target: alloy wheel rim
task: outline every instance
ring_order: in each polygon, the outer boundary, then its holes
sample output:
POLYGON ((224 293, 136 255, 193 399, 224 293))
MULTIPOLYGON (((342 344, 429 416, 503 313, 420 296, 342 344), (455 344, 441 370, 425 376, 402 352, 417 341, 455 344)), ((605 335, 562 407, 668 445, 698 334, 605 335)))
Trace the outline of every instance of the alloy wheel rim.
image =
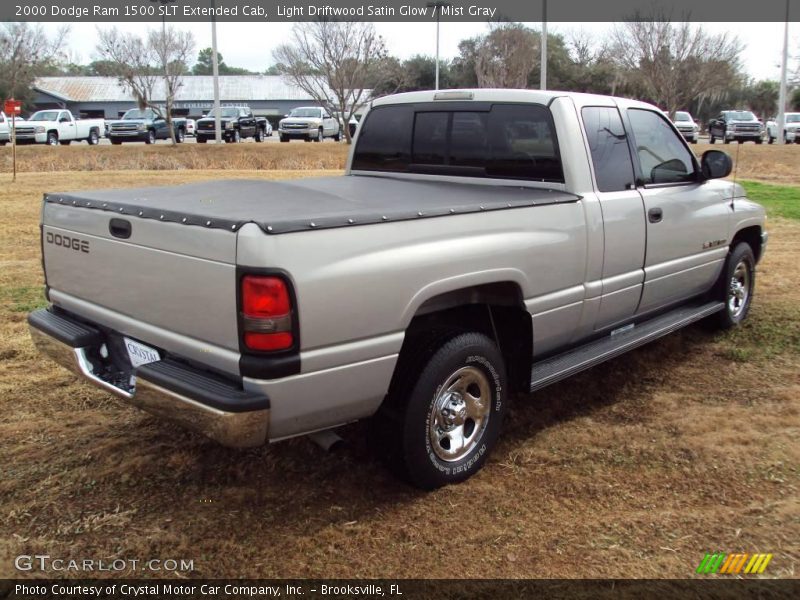
POLYGON ((431 406, 428 435, 431 447, 438 458, 446 462, 455 462, 467 456, 480 443, 489 421, 491 405, 491 389, 488 378, 483 371, 475 367, 470 366, 458 369, 445 380, 431 406))
POLYGON ((738 318, 742 315, 747 305, 750 294, 750 283, 751 277, 749 268, 745 261, 740 261, 736 266, 729 285, 728 302, 728 309, 731 317, 738 318))

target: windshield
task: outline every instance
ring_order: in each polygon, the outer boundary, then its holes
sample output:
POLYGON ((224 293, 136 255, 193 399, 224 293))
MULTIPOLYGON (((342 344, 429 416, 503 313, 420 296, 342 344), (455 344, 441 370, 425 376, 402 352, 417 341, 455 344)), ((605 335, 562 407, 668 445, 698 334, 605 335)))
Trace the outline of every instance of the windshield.
POLYGON ((152 110, 131 109, 124 114, 123 120, 144 119, 150 119, 154 118, 154 114, 152 110))
POLYGON ((731 111, 726 114, 727 120, 736 120, 749 121, 756 120, 756 118, 752 112, 748 111, 731 111))
MULTIPOLYGON (((239 112, 238 108, 220 108, 220 114, 221 118, 234 118, 238 116, 239 112)), ((214 108, 208 112, 206 116, 209 118, 216 118, 216 112, 214 108)))
POLYGON ((56 110, 51 110, 47 111, 39 111, 30 116, 30 120, 37 121, 57 121, 60 111, 56 110))
POLYGON ((785 117, 785 121, 788 123, 796 123, 800 122, 800 114, 787 114, 785 117))
POLYGON ((687 112, 683 112, 679 111, 675 113, 675 121, 687 121, 691 122, 692 120, 691 115, 687 112))
POLYGON ((289 117, 319 118, 321 115, 321 108, 296 108, 289 113, 289 117))

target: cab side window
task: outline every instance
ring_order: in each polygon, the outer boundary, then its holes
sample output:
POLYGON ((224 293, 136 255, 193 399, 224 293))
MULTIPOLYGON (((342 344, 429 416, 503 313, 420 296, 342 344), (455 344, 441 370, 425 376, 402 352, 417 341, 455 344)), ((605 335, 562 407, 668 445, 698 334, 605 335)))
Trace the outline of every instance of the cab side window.
POLYGON ((589 144, 598 190, 602 192, 621 191, 634 188, 634 171, 626 134, 618 110, 613 107, 584 107, 581 112, 589 144))
POLYGON ((695 164, 691 153, 663 116, 653 111, 642 109, 628 109, 628 115, 644 184, 677 183, 686 182, 695 180, 695 164))

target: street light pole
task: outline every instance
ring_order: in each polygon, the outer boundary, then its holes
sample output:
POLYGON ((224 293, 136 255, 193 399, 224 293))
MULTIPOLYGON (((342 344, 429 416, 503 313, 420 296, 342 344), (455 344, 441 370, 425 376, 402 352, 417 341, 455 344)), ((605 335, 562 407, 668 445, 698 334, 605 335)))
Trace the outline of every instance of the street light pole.
POLYGON ((776 141, 780 144, 785 143, 784 135, 785 123, 785 110, 787 91, 787 73, 788 51, 788 36, 789 14, 789 0, 786 0, 786 15, 784 25, 784 40, 781 67, 781 78, 779 92, 777 128, 776 141))
POLYGON ((440 52, 440 14, 442 8, 451 6, 451 3, 440 0, 427 2, 426 6, 429 8, 433 8, 436 18, 436 46, 435 69, 435 90, 439 90, 440 60, 439 56, 440 52))
POLYGON ((547 84, 547 4, 547 0, 543 0, 543 15, 540 54, 541 52, 540 85, 540 89, 545 91, 547 84))
POLYGON ((217 38, 215 8, 215 0, 211 0, 212 14, 211 18, 212 28, 212 67, 213 83, 214 103, 215 125, 215 143, 219 144, 222 142, 221 123, 221 108, 219 84, 219 68, 217 48, 217 38))

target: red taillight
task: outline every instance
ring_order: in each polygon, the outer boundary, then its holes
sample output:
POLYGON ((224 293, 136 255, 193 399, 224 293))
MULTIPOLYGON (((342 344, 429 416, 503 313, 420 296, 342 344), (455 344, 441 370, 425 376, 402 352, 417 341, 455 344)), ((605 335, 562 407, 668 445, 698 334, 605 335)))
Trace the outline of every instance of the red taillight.
POLYGON ((271 276, 245 275, 241 282, 241 303, 244 345, 249 349, 260 351, 271 351, 290 349, 294 342, 292 331, 292 306, 288 288, 283 279, 271 276))

